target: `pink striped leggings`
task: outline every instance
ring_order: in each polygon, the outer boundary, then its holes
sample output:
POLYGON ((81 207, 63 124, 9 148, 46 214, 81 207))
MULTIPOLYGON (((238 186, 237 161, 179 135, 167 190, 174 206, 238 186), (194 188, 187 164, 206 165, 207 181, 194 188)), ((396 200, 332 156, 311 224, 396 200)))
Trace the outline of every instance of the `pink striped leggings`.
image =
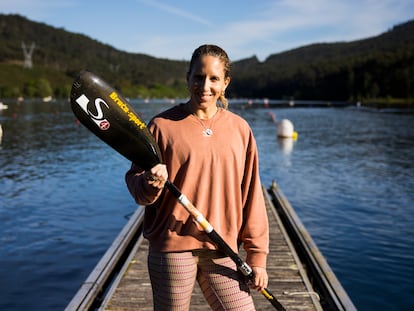
POLYGON ((189 310, 192 292, 195 284, 195 280, 197 280, 207 302, 210 306, 212 310, 220 311, 224 310, 245 311, 251 311, 255 309, 249 289, 242 274, 238 271, 234 262, 228 257, 224 257, 216 251, 210 250, 198 250, 190 252, 168 253, 149 252, 148 259, 148 268, 152 285, 154 309, 156 311, 180 311, 189 310))

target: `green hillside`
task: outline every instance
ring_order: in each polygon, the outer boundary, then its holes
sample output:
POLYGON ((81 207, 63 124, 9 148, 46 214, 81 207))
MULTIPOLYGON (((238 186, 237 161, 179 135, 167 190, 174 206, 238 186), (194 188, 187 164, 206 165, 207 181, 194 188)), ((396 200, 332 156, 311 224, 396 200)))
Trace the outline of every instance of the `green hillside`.
MULTIPOLYGON (((264 62, 260 62, 254 57, 238 61, 233 64, 233 79, 228 92, 228 97, 251 97, 280 99, 284 98, 352 101, 363 100, 410 102, 414 95, 414 20, 397 26, 376 37, 351 42, 327 43, 320 43, 269 56, 264 62)), ((33 97, 42 97, 51 95, 57 97, 67 97, 74 77, 81 69, 88 69, 102 76, 128 97, 182 97, 187 95, 185 78, 188 62, 157 58, 142 54, 127 53, 83 35, 70 32, 41 23, 33 22, 19 15, 0 15, 0 98, 14 98, 18 96, 33 97), (35 46, 32 58, 33 68, 24 68, 22 41, 28 50, 33 42, 35 46)))
POLYGON ((30 86, 38 84, 39 80, 48 80, 55 96, 67 96, 74 78, 81 69, 88 69, 100 75, 120 89, 128 96, 173 96, 186 94, 185 74, 187 67, 187 62, 159 59, 147 55, 127 53, 101 43, 86 36, 51 27, 41 23, 32 22, 23 17, 15 15, 0 15, 0 97, 5 97, 21 95, 26 96, 42 96, 46 94, 30 94, 30 86), (35 46, 32 58, 33 64, 33 69, 23 68, 24 60, 22 46, 23 41, 28 50, 33 42, 35 46))
POLYGON ((273 55, 260 64, 257 59, 253 58, 236 64, 234 71, 238 78, 235 82, 234 88, 242 96, 278 98, 291 97, 302 99, 353 100, 386 98, 412 99, 414 95, 414 35, 414 20, 397 26, 381 35, 373 38, 346 43, 316 44, 273 55), (252 80, 256 80, 256 86, 248 88, 252 80))

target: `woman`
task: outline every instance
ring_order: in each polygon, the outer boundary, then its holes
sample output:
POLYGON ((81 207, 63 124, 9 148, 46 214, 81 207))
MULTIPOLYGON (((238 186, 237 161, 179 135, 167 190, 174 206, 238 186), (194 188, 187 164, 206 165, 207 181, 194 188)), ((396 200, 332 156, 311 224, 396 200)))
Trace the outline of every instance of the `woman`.
POLYGON ((225 51, 214 45, 202 45, 194 51, 187 75, 187 82, 191 97, 187 103, 180 104, 156 116, 148 125, 158 144, 165 164, 159 164, 145 172, 134 164, 125 176, 129 190, 138 204, 146 205, 144 225, 144 235, 149 241, 148 267, 152 286, 155 310, 188 310, 194 285, 196 279, 208 303, 213 310, 254 310, 254 305, 244 278, 232 260, 221 253, 188 213, 163 186, 168 177, 201 212, 231 248, 237 253, 241 242, 247 254, 246 262, 254 269, 255 277, 250 287, 259 291, 267 286, 266 259, 268 251, 268 222, 259 175, 257 147, 252 132, 246 121, 226 109, 228 105, 224 93, 230 82, 230 61, 225 51))

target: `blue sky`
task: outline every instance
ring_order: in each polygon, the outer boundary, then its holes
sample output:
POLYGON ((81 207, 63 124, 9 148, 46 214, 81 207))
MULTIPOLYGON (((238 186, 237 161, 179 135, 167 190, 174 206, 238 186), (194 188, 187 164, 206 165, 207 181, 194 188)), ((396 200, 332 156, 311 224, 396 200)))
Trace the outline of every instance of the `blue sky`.
POLYGON ((207 1, 189 0, 121 0, 117 1, 95 0, 0 0, 0 14, 20 14, 34 21, 40 22, 72 32, 83 34, 123 51, 146 54, 157 57, 188 61, 192 52, 199 44, 212 43, 222 46, 228 53, 232 60, 238 60, 256 55, 261 61, 270 55, 313 43, 327 42, 350 41, 378 35, 390 29, 395 25, 414 19, 414 0, 259 0, 253 1, 211 0, 207 1))

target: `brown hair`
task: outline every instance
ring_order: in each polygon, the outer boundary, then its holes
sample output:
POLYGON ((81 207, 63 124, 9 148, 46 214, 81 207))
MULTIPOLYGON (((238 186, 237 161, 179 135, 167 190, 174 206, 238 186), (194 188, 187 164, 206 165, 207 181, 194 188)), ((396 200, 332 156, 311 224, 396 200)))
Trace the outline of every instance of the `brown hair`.
MULTIPOLYGON (((189 71, 190 73, 195 62, 199 59, 204 56, 213 56, 219 58, 223 62, 224 66, 224 70, 225 78, 230 77, 230 62, 229 58, 227 54, 223 49, 216 45, 206 44, 200 46, 193 52, 189 67, 189 71)), ((225 96, 224 92, 220 95, 219 99, 225 109, 228 109, 228 101, 225 96)))

